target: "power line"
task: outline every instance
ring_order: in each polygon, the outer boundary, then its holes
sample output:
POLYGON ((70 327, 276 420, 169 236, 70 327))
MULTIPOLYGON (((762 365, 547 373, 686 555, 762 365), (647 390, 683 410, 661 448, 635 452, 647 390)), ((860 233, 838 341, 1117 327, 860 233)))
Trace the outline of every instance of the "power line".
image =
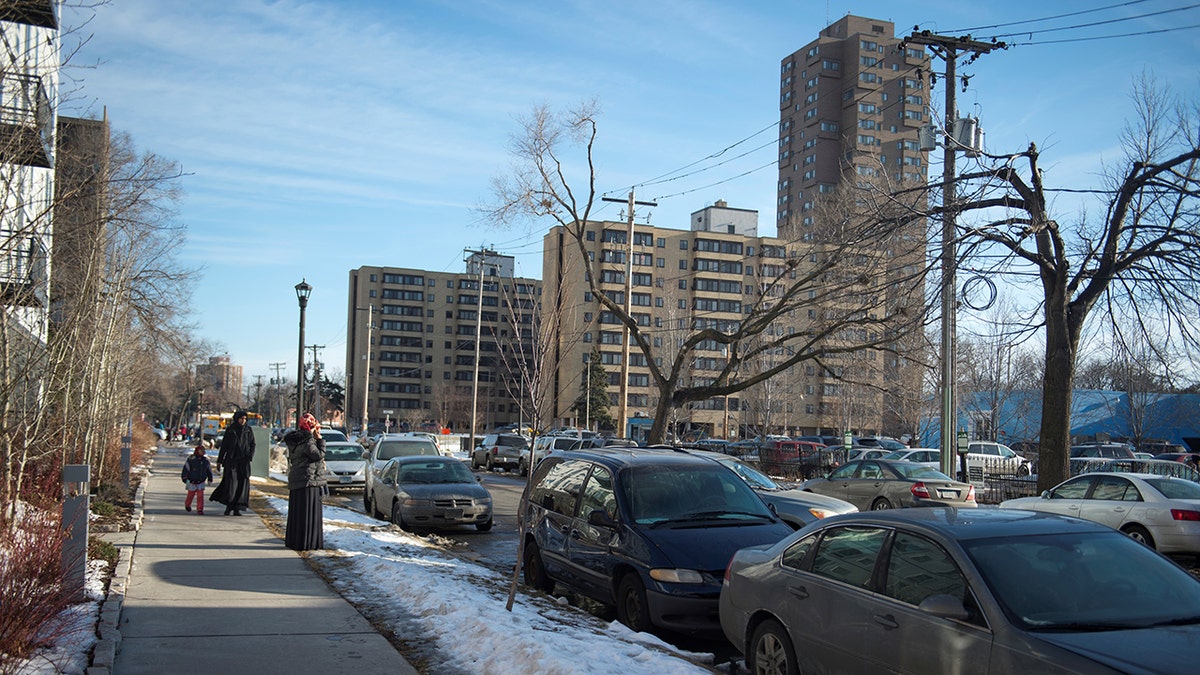
POLYGON ((1191 25, 1171 28, 1102 36, 1096 36, 1084 38, 1078 38, 1024 42, 1010 42, 1009 46, 1034 46, 1058 44, 1095 41, 1127 37, 1136 37, 1140 36, 1173 32, 1200 28, 1200 24, 1193 24, 1191 25))
POLYGON ((979 30, 997 28, 1030 23, 1034 23, 1098 12, 1110 9, 1140 4, 1148 0, 1131 0, 1129 1, 1101 7, 1034 19, 1030 19, 989 25, 979 26, 948 30, 947 33, 967 33, 979 30))
POLYGON ((1012 33, 1005 33, 988 36, 983 39, 993 39, 1016 36, 1065 31, 1131 21, 1139 19, 1184 11, 1200 7, 1200 3, 1186 6, 1157 11, 1133 16, 1061 27, 1030 31, 1024 31, 1012 33))

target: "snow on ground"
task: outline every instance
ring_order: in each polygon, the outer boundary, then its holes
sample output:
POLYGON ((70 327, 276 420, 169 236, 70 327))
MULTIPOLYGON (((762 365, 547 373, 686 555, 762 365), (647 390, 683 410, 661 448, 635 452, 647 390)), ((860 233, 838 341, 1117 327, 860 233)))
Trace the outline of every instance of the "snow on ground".
MULTIPOLYGON (((342 595, 355 604, 365 605, 419 655, 436 664, 438 673, 503 673, 532 672, 549 675, 575 673, 626 675, 631 672, 678 673, 710 673, 711 655, 683 653, 652 635, 633 632, 618 622, 606 623, 559 600, 529 595, 519 588, 512 611, 505 610, 510 579, 498 577, 494 571, 452 556, 423 537, 412 535, 356 512, 326 505, 324 509, 325 549, 312 557, 342 595)), ((273 497, 268 500, 281 515, 287 513, 287 500, 273 497)))
POLYGON ((44 629, 45 634, 55 636, 53 644, 39 649, 31 658, 16 664, 14 672, 20 675, 49 675, 62 674, 73 675, 85 673, 89 666, 89 654, 96 641, 96 626, 99 620, 99 604, 104 595, 104 582, 108 575, 106 562, 98 560, 88 560, 84 589, 86 601, 69 607, 44 629))

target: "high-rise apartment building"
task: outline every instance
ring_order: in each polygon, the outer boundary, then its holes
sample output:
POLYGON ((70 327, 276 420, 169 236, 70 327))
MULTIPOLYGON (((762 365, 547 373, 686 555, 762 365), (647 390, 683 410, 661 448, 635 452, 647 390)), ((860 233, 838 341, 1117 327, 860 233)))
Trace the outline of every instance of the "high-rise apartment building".
POLYGON ((0 57, 0 303, 5 304, 3 331, 10 367, 4 374, 3 390, 13 393, 8 403, 17 407, 34 404, 41 394, 38 354, 45 349, 47 339, 54 183, 56 103, 59 74, 59 46, 57 4, 54 0, 33 0, 7 3, 0 10, 0 40, 4 41, 0 57))
POLYGON ((229 356, 209 356, 208 364, 196 364, 196 385, 204 390, 200 400, 200 409, 207 411, 227 412, 241 407, 244 401, 243 390, 243 366, 232 364, 229 356))
POLYGON ((436 429, 440 427, 469 432, 472 408, 476 411, 476 432, 482 434, 498 426, 529 422, 528 403, 522 408, 521 368, 515 363, 534 341, 542 284, 536 279, 514 277, 514 257, 486 250, 469 254, 464 272, 436 272, 409 268, 363 267, 350 271, 347 323, 346 414, 351 426, 359 426, 365 414, 369 424, 388 423, 395 429, 436 429))
POLYGON ((832 193, 844 180, 894 184, 926 181, 928 154, 918 148, 918 128, 928 122, 925 78, 928 74, 928 58, 920 44, 903 48, 891 22, 848 15, 822 30, 818 38, 781 61, 779 173, 776 221, 780 238, 786 241, 800 241, 815 224, 812 210, 820 195, 832 193))

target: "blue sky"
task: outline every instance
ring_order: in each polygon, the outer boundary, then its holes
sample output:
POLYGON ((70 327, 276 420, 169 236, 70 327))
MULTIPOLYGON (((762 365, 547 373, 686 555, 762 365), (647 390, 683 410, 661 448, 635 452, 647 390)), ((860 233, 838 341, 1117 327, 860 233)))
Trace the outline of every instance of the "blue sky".
MULTIPOLYGON (((115 130, 129 133, 138 147, 177 162, 186 173, 179 221, 188 228, 181 263, 202 268, 191 303, 203 337, 217 341, 251 381, 278 361, 294 374, 298 309, 293 287, 304 277, 312 286, 305 341, 326 346, 321 355, 328 370, 344 370, 348 271, 363 264, 461 271, 464 249, 487 245, 516 257, 518 274, 540 278, 542 224, 500 231, 480 221, 474 207, 489 198, 489 180, 509 166, 508 146, 519 118, 541 103, 563 108, 594 97, 602 107, 597 155, 600 189, 623 197, 630 186, 690 164, 745 139, 707 172, 638 191, 638 199, 658 199, 650 221, 657 226, 686 228, 689 214, 719 199, 760 212, 760 234, 774 234, 780 59, 813 40, 820 29, 848 13, 894 21, 901 36, 915 26, 944 33, 1112 6, 1105 10, 1038 23, 971 31, 976 37, 1113 20, 1181 8, 1188 9, 1086 28, 1007 37, 1018 43, 1148 32, 1200 24, 1200 8, 1185 0, 1014 2, 1005 3, 917 0, 908 2, 522 1, 242 0, 220 3, 173 0, 118 0, 83 14, 67 9, 62 20, 92 37, 70 60, 63 105, 65 114, 99 116, 104 107, 115 130)), ((1128 95, 1132 79, 1148 71, 1194 101, 1200 100, 1200 28, 1111 39, 1014 46, 959 70, 972 75, 968 91, 958 93, 960 111, 980 116, 991 152, 1018 151, 1037 141, 1049 185, 1078 188, 1096 186, 1105 163, 1119 160, 1118 133, 1133 107, 1128 95)), ((617 219, 621 207, 610 204, 597 217, 617 219)), ((1060 221, 1081 206, 1062 203, 1060 221)))

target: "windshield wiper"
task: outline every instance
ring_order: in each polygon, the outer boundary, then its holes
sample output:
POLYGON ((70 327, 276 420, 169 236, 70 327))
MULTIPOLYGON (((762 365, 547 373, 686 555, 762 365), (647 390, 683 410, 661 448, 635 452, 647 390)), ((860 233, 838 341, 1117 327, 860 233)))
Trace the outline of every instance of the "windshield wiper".
POLYGON ((737 511, 708 511, 685 514, 681 516, 667 519, 653 523, 650 527, 659 527, 665 525, 672 525, 719 520, 727 524, 736 524, 744 521, 738 520, 727 520, 724 516, 745 516, 768 521, 770 517, 762 514, 737 511))
POLYGON ((1200 616, 1188 616, 1186 617, 1178 617, 1173 619, 1169 619, 1157 622, 1146 624, 1146 627, 1190 625, 1200 623, 1200 616))
POLYGON ((1049 625, 1035 626, 1031 630, 1039 632, 1099 632, 1136 629, 1145 628, 1146 624, 1114 623, 1097 623, 1078 622, 1074 623, 1057 623, 1049 625))

